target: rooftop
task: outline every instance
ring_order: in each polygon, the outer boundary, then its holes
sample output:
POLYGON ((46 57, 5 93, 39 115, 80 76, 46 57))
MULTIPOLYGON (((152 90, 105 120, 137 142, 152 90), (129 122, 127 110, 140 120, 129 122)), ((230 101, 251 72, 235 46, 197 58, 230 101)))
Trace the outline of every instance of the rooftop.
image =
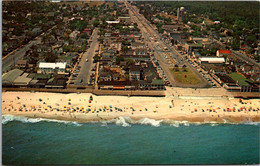
POLYGON ((220 54, 231 54, 231 51, 229 50, 218 50, 220 54))
POLYGON ((18 69, 14 69, 8 72, 2 76, 2 83, 11 83, 20 76, 23 72, 23 71, 18 69))
POLYGON ((207 62, 205 61, 212 62, 220 62, 224 63, 225 62, 225 58, 221 57, 200 57, 200 59, 199 57, 200 61, 207 62))
POLYGON ((65 62, 51 63, 44 62, 40 62, 39 67, 40 68, 50 68, 55 69, 56 68, 65 69, 66 68, 66 64, 68 63, 65 62))

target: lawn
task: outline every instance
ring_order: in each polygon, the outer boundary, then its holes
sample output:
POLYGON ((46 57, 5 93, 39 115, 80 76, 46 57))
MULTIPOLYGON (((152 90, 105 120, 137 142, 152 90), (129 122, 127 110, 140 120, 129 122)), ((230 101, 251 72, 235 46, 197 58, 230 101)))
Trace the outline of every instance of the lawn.
POLYGON ((176 70, 173 68, 171 69, 170 69, 172 73, 174 76, 175 80, 181 83, 186 84, 196 84, 200 83, 200 81, 194 74, 190 69, 189 70, 187 67, 185 72, 182 68, 178 68, 178 71, 174 71, 176 70))
POLYGON ((228 75, 234 80, 239 82, 238 83, 240 86, 247 85, 249 84, 245 81, 250 81, 244 77, 244 76, 239 74, 239 73, 234 72, 228 75))

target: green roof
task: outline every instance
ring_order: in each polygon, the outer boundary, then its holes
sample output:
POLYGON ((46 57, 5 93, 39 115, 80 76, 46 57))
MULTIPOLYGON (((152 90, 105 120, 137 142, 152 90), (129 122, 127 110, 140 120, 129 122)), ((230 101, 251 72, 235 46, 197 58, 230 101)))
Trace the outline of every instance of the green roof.
POLYGON ((247 79, 242 75, 238 73, 234 72, 228 75, 234 80, 239 82, 237 83, 241 86, 246 85, 250 85, 245 81, 250 81, 247 79))
POLYGON ((33 78, 36 79, 47 79, 45 78, 49 79, 50 77, 50 75, 46 74, 35 74, 33 78))
POLYGON ((164 81, 160 79, 154 79, 153 81, 152 79, 152 84, 160 85, 164 85, 164 81))
POLYGON ((23 72, 23 71, 18 69, 14 69, 8 72, 2 76, 2 83, 10 83, 14 82, 14 80, 18 78, 23 72))

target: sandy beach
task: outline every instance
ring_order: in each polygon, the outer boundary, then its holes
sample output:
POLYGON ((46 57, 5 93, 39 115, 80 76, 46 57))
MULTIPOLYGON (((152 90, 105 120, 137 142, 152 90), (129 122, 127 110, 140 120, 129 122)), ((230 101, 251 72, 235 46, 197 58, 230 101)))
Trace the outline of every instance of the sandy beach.
POLYGON ((82 122, 95 121, 101 121, 115 119, 121 117, 129 117, 134 120, 139 120, 144 118, 148 118, 158 120, 171 120, 195 122, 213 122, 224 123, 229 122, 233 123, 248 122, 259 122, 260 120, 259 112, 260 100, 256 99, 242 100, 237 98, 219 97, 197 97, 185 96, 149 97, 139 97, 117 96, 97 96, 89 93, 75 94, 77 93, 64 94, 58 93, 26 92, 2 92, 2 115, 8 115, 6 114, 36 118, 44 118, 61 120, 82 122))

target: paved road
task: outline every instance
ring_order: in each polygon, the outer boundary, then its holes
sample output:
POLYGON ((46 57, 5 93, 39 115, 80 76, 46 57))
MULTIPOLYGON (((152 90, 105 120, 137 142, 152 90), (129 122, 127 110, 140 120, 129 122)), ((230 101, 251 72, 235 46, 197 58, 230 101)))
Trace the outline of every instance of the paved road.
MULTIPOLYGON (((260 67, 260 64, 258 63, 253 59, 252 59, 249 57, 245 55, 238 51, 232 50, 230 51, 236 56, 240 58, 246 62, 248 62, 259 67, 260 67)), ((230 49, 230 47, 223 43, 218 40, 214 39, 216 38, 211 37, 212 40, 225 47, 229 47, 230 49)))
POLYGON ((93 32, 92 38, 92 42, 89 49, 84 53, 80 61, 78 66, 80 66, 80 71, 75 82, 75 85, 87 86, 88 84, 91 73, 95 72, 96 71, 91 71, 95 64, 93 62, 93 58, 96 52, 94 51, 98 49, 98 47, 99 43, 97 39, 98 35, 97 34, 98 30, 96 28, 93 32), (88 61, 85 60, 88 59, 88 61))
POLYGON ((41 43, 42 37, 43 36, 47 33, 49 33, 52 29, 56 27, 56 25, 55 25, 46 32, 44 32, 32 40, 27 44, 19 48, 18 48, 7 55, 3 58, 2 59, 2 71, 3 73, 9 71, 12 65, 13 67, 17 62, 18 60, 22 59, 25 55, 26 51, 32 46, 41 43))
POLYGON ((233 54, 237 56, 245 61, 257 66, 260 67, 260 64, 258 63, 254 60, 243 54, 238 51, 231 50, 233 54))
POLYGON ((17 62, 19 60, 23 58, 27 50, 33 45, 41 43, 41 38, 39 38, 33 41, 31 41, 27 44, 21 48, 15 51, 9 55, 2 59, 2 71, 3 73, 8 71, 9 69, 10 71, 11 66, 15 65, 17 62))
POLYGON ((208 84, 206 80, 200 74, 200 73, 189 64, 186 61, 180 53, 173 48, 169 47, 164 41, 163 37, 155 31, 148 21, 146 20, 144 16, 139 14, 132 6, 127 3, 126 4, 131 10, 130 15, 133 19, 139 26, 142 32, 146 42, 147 42, 150 49, 155 51, 155 56, 167 77, 169 82, 174 86, 189 87, 206 87, 208 84), (195 85, 187 85, 180 83, 176 81, 175 80, 169 68, 174 66, 171 64, 167 62, 172 60, 173 58, 176 63, 176 64, 181 65, 185 64, 188 68, 190 68, 193 73, 197 76, 200 81, 200 83, 195 85), (168 50, 169 55, 166 60, 164 52, 167 52, 162 50, 165 46, 168 50), (157 48, 160 44, 163 48, 159 49, 157 48), (157 42, 154 41, 153 38, 157 38, 157 42))

